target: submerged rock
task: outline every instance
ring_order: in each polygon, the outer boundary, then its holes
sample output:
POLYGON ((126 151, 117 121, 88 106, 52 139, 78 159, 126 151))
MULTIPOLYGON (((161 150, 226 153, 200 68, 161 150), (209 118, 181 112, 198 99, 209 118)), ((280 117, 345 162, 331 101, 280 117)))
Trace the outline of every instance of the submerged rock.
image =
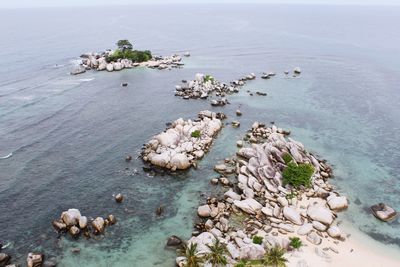
POLYGON ((182 245, 183 243, 183 242, 178 236, 172 235, 174 236, 170 236, 167 241, 167 246, 172 247, 177 247, 182 245))

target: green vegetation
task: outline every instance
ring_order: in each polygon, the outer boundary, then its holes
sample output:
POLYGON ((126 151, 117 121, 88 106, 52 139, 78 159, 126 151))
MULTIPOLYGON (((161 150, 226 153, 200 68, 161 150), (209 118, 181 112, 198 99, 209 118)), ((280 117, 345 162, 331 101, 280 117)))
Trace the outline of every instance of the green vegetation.
POLYGON ((293 158, 292 157, 289 153, 284 153, 282 156, 283 159, 286 164, 287 164, 292 161, 293 158))
POLYGON ((207 246, 210 250, 210 253, 207 254, 205 258, 208 262, 212 264, 212 266, 226 266, 227 262, 225 255, 227 252, 226 246, 224 244, 220 243, 219 239, 215 239, 217 240, 211 245, 207 245, 207 246))
POLYGON ((286 262, 288 261, 284 256, 284 255, 286 251, 283 249, 279 247, 272 247, 265 255, 263 261, 263 263, 267 266, 282 267, 286 267, 286 262))
POLYGON ((246 267, 246 263, 248 263, 244 260, 241 260, 237 263, 236 263, 235 267, 246 267))
POLYGON ((132 50, 133 48, 133 46, 128 40, 124 39, 123 40, 119 40, 117 43, 118 49, 122 51, 128 50, 132 50))
POLYGON ((297 188, 301 186, 310 187, 311 185, 311 177, 314 172, 314 168, 312 165, 308 164, 302 164, 296 165, 296 164, 292 162, 288 164, 288 166, 284 169, 283 174, 283 181, 284 185, 289 184, 297 188))
POLYGON ((293 191, 288 194, 286 196, 287 199, 290 200, 297 197, 297 192, 293 191))
POLYGON ((204 79, 204 82, 210 81, 214 81, 214 77, 213 77, 210 75, 206 75, 204 79))
POLYGON ((198 138, 200 138, 201 134, 200 130, 196 130, 191 133, 191 137, 198 138))
POLYGON ((180 251, 182 256, 186 257, 186 262, 185 267, 200 267, 200 265, 203 261, 203 259, 199 256, 197 254, 197 244, 193 243, 192 243, 188 246, 184 245, 182 250, 180 251))
POLYGON ((290 237, 290 246, 295 249, 299 249, 302 245, 302 240, 301 242, 300 238, 296 237, 292 237, 291 239, 290 237))
POLYGON ((263 237, 258 236, 254 236, 253 239, 253 243, 261 245, 263 241, 263 237))
POLYGON ((133 45, 127 40, 119 40, 117 43, 118 48, 111 54, 106 58, 107 63, 108 62, 116 61, 119 59, 128 59, 133 61, 134 62, 144 62, 149 60, 153 57, 150 51, 146 50, 145 51, 133 50, 133 45))

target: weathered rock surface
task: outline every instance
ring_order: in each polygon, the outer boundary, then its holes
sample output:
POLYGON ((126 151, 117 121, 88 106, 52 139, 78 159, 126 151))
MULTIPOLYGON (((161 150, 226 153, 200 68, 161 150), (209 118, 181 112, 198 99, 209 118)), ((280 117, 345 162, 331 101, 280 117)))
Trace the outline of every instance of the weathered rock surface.
POLYGON ((317 205, 310 205, 307 211, 307 215, 312 219, 320 222, 326 225, 329 225, 333 223, 334 217, 331 211, 328 209, 324 207, 317 205))
POLYGON ((327 199, 327 203, 332 210, 339 211, 346 209, 348 206, 348 202, 346 197, 342 196, 340 196, 330 195, 327 199))
POLYGON ((375 217, 376 217, 381 220, 386 222, 395 219, 397 216, 398 215, 396 211, 392 208, 383 203, 381 203, 371 206, 371 209, 375 217))

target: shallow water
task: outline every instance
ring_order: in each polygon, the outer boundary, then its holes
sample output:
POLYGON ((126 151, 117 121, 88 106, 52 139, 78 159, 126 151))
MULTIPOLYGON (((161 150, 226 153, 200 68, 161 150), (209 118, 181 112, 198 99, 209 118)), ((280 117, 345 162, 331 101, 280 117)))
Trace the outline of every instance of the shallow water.
POLYGON ((388 224, 377 221, 365 208, 378 202, 385 202, 400 211, 399 161, 400 95, 398 89, 400 82, 400 35, 397 30, 400 20, 399 7, 341 7, 257 5, 182 5, 178 6, 141 6, 124 8, 7 10, 0 10, 0 32, 7 37, 0 45, 0 158, 13 153, 11 157, 0 160, 0 242, 12 242, 7 251, 22 262, 29 251, 42 251, 57 258, 61 266, 173 266, 175 252, 164 248, 166 238, 174 233, 189 238, 195 219, 195 207, 210 194, 209 179, 216 175, 211 171, 214 164, 235 152, 235 143, 255 121, 270 122, 291 130, 293 137, 305 144, 309 149, 327 159, 334 167, 335 179, 333 183, 352 200, 349 211, 341 215, 362 231, 385 244, 400 245, 400 225, 398 220, 388 224), (174 85, 182 79, 191 79, 196 72, 211 73, 219 80, 229 81, 251 72, 259 74, 263 71, 277 71, 277 76, 269 80, 250 81, 238 94, 229 97, 231 105, 213 110, 226 112, 234 120, 234 110, 239 107, 243 113, 240 129, 224 128, 210 152, 200 164, 199 169, 173 176, 148 177, 142 170, 143 164, 138 158, 127 164, 123 158, 128 154, 137 155, 142 144, 176 118, 193 118, 201 110, 211 108, 207 101, 185 101, 173 96, 174 85), (79 76, 68 76, 72 60, 83 52, 110 48, 117 39, 128 38, 139 48, 148 49, 160 54, 182 53, 187 50, 193 53, 182 70, 161 71, 138 68, 115 73, 89 72, 79 76), (115 214, 120 223, 107 229, 104 239, 75 241, 57 236, 50 224, 62 211, 75 206, 90 218, 115 214), (283 70, 290 70, 299 65, 304 70, 300 78, 285 77, 283 70), (116 204, 111 195, 121 191, 127 198, 121 205, 116 204), (249 96, 245 90, 268 92, 268 96, 249 96), (160 204, 166 207, 163 217, 156 217, 154 212, 160 204), (81 247, 78 255, 71 252, 72 247, 81 247), (104 19, 81 20, 89 15, 104 19), (121 82, 129 82, 127 89, 120 86, 121 82), (12 18, 14 24, 6 24, 12 18))

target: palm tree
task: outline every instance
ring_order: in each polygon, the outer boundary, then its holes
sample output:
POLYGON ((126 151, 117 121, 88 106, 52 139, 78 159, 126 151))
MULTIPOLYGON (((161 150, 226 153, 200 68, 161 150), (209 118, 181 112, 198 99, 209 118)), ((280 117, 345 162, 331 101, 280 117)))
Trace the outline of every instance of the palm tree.
POLYGON ((208 245, 206 246, 210 249, 210 253, 206 255, 205 259, 211 263, 213 267, 224 266, 226 266, 227 262, 227 260, 225 256, 224 255, 226 254, 227 250, 225 245, 221 243, 219 239, 216 239, 214 243, 212 245, 208 245))
POLYGON ((197 253, 197 244, 195 243, 191 243, 189 246, 185 245, 183 245, 183 247, 180 253, 182 256, 186 257, 186 262, 185 267, 200 267, 200 262, 201 264, 203 260, 202 259, 197 253))
POLYGON ((287 260, 284 256, 285 252, 285 250, 277 246, 276 247, 272 247, 266 254, 264 257, 264 260, 263 260, 266 265, 267 266, 282 267, 286 267, 286 264, 287 260))

